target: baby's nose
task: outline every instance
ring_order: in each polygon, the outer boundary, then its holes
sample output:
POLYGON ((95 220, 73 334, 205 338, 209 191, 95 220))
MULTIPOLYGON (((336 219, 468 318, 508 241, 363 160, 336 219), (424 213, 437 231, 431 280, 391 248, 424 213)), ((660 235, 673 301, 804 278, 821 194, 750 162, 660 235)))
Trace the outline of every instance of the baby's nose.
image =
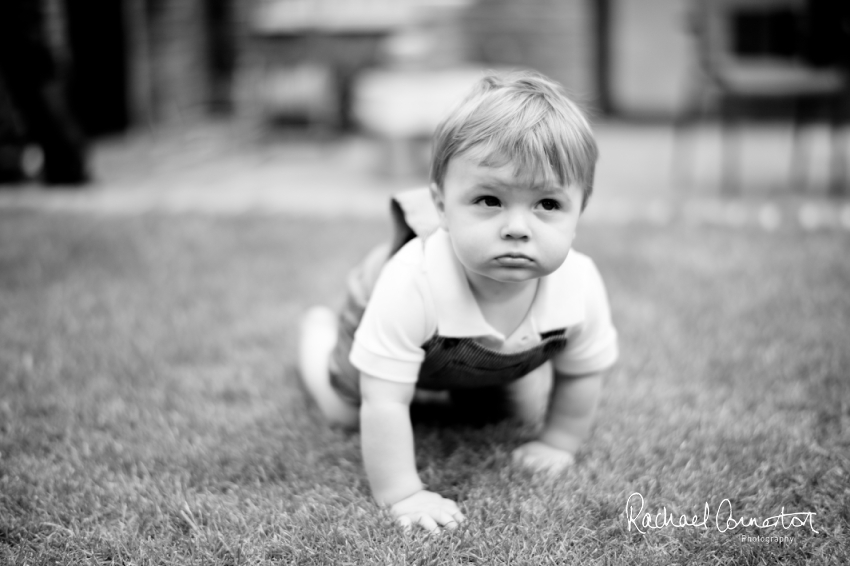
POLYGON ((509 212, 506 217, 506 220, 501 232, 501 237, 505 239, 528 239, 530 236, 530 230, 527 220, 522 212, 509 212))

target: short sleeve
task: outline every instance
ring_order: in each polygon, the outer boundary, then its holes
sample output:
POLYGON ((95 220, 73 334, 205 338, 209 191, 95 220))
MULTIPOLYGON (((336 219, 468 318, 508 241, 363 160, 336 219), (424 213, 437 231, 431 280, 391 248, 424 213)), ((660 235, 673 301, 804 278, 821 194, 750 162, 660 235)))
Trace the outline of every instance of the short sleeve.
POLYGON ((416 383, 424 354, 423 345, 436 328, 436 323, 421 273, 422 242, 417 239, 408 243, 388 262, 381 272, 355 335, 350 357, 351 364, 362 372, 379 378, 402 383, 416 383))
POLYGON ((611 312, 605 287, 600 274, 594 263, 587 257, 581 270, 584 283, 583 287, 585 308, 583 321, 568 330, 568 346, 553 361, 554 369, 560 373, 570 375, 579 375, 601 371, 612 367, 619 357, 618 336, 612 321, 611 312))

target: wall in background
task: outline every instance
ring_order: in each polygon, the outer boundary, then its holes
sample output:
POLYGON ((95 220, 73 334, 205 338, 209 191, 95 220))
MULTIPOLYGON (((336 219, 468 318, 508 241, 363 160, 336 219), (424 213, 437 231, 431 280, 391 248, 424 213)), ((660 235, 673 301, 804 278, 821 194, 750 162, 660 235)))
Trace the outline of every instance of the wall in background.
POLYGON ((634 117, 671 118, 678 110, 683 101, 689 69, 694 65, 692 54, 693 50, 688 29, 686 0, 610 0, 609 42, 610 66, 608 77, 612 109, 617 114, 634 117))

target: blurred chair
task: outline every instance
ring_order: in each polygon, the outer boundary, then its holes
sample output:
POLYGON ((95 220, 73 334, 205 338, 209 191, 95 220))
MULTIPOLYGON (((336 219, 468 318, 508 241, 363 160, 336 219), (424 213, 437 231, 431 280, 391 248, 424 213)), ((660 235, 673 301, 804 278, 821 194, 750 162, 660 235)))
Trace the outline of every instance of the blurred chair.
POLYGON ((359 74, 352 83, 352 114, 360 129, 375 139, 382 154, 381 167, 383 175, 394 180, 422 182, 427 177, 430 160, 430 139, 436 127, 448 111, 464 97, 488 69, 470 61, 467 34, 463 24, 465 15, 472 4, 471 0, 418 0, 409 24, 399 28, 385 40, 382 51, 381 64, 359 74))
MULTIPOLYGON (((767 108, 788 103, 793 122, 793 137, 790 167, 790 183, 801 191, 805 186, 808 153, 801 127, 819 118, 824 113, 830 132, 830 193, 846 194, 845 150, 841 131, 847 121, 848 83, 848 64, 846 52, 835 53, 829 64, 814 65, 806 58, 806 46, 820 30, 812 27, 811 8, 819 0, 692 0, 691 27, 695 39, 697 63, 686 105, 676 123, 677 153, 674 163, 680 180, 693 164, 681 142, 684 129, 705 118, 712 109, 718 112, 721 126, 721 191, 725 194, 739 193, 741 147, 739 127, 741 118, 755 115, 767 108)), ((835 25, 836 31, 841 22, 825 22, 820 19, 817 24, 835 25)))

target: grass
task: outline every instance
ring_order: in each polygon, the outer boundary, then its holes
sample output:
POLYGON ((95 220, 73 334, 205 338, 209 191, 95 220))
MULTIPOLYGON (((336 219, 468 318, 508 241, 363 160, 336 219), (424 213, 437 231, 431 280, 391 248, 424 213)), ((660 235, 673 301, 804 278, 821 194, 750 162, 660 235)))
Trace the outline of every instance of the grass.
POLYGON ((401 531, 371 502, 360 459, 358 435, 328 431, 305 400, 293 374, 296 315, 311 303, 339 301, 345 273, 358 256, 389 232, 385 223, 254 216, 228 219, 190 216, 103 217, 0 212, 0 563, 19 564, 768 564, 844 564, 850 559, 850 458, 850 293, 850 235, 836 232, 802 233, 789 229, 771 234, 743 229, 584 226, 576 246, 594 256, 606 280, 621 338, 622 361, 608 378, 595 430, 573 470, 554 480, 534 477, 509 467, 509 453, 529 432, 508 423, 474 426, 416 425, 417 456, 423 479, 434 489, 457 499, 470 520, 461 530, 436 537, 401 531), (637 491, 651 513, 701 515, 707 503, 713 515, 706 527, 646 529, 643 535, 628 520, 626 500, 637 491), (736 517, 768 518, 781 512, 813 512, 812 527, 717 530, 713 514, 727 498, 736 517), (793 536, 788 543, 741 541, 741 536, 793 536))

